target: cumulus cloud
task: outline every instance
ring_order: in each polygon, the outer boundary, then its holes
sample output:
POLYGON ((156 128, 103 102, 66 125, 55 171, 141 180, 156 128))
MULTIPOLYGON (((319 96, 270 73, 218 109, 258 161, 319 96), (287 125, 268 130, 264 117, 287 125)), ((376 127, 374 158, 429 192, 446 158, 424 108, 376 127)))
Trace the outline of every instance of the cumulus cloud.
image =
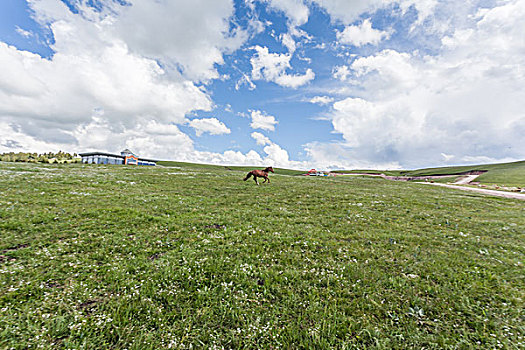
POLYGON ((382 161, 366 159, 365 156, 345 142, 334 142, 330 143, 312 142, 305 145, 305 150, 309 159, 308 164, 317 168, 330 170, 331 169, 372 169, 391 170, 402 169, 399 163, 395 161, 382 161))
POLYGON ((271 8, 282 12, 288 19, 291 26, 300 26, 308 22, 310 12, 308 5, 314 4, 324 9, 331 17, 333 21, 339 21, 346 25, 351 24, 358 20, 364 14, 372 14, 378 10, 383 9, 397 5, 401 10, 401 15, 404 15, 409 9, 414 8, 417 12, 417 20, 412 24, 412 29, 421 24, 429 17, 433 15, 436 7, 438 4, 438 0, 364 0, 358 1, 338 0, 260 0, 259 1, 269 4, 271 8))
MULTIPOLYGON (((179 130, 177 126, 172 124, 166 125, 152 121, 137 125, 129 129, 124 129, 119 133, 109 130, 110 123, 102 116, 94 116, 89 124, 77 127, 73 133, 81 145, 73 152, 94 151, 107 151, 117 153, 123 149, 128 148, 141 156, 156 159, 163 159, 212 164, 223 164, 253 166, 265 166, 272 164, 285 167, 289 165, 289 159, 283 155, 285 151, 281 151, 275 146, 268 150, 270 154, 266 154, 264 158, 252 149, 245 153, 228 150, 222 153, 198 151, 194 149, 193 142, 188 136, 179 130), (282 163, 283 158, 286 162, 282 163)), ((45 152, 63 150, 70 150, 71 145, 67 143, 41 141, 22 132, 8 123, 0 122, 0 152, 16 152, 20 151, 45 152)))
POLYGON ((246 153, 244 153, 237 151, 228 150, 222 153, 210 152, 194 151, 189 154, 183 154, 179 159, 182 161, 201 163, 222 165, 227 164, 231 165, 262 166, 265 164, 263 159, 255 150, 251 150, 246 153))
POLYGON ((525 146, 525 139, 522 134, 525 129, 525 115, 523 111, 525 76, 523 69, 525 65, 525 44, 522 39, 522 34, 525 30, 525 4, 521 1, 511 1, 491 9, 481 10, 472 17, 474 22, 468 29, 462 28, 443 40, 443 45, 439 54, 434 56, 425 56, 415 52, 410 53, 386 50, 354 60, 349 67, 352 76, 360 81, 360 87, 353 90, 353 96, 334 103, 331 119, 335 131, 341 133, 345 144, 363 159, 373 160, 378 163, 393 160, 406 167, 437 164, 452 159, 447 156, 452 154, 458 162, 478 160, 504 160, 519 159, 525 146))
MULTIPOLYGON (((130 53, 124 43, 116 41, 110 46, 106 46, 96 52, 86 48, 86 52, 78 53, 64 50, 56 53, 51 60, 44 59, 37 55, 0 43, 0 61, 7 69, 0 74, 0 117, 11 119, 16 116, 16 121, 22 127, 55 122, 57 129, 66 131, 81 123, 89 121, 94 110, 101 109, 112 118, 115 126, 122 124, 128 125, 146 117, 166 122, 183 122, 185 113, 195 109, 210 110, 212 105, 208 96, 190 82, 179 78, 167 80, 163 77, 165 73, 156 62, 130 53)), ((74 27, 61 23, 55 27, 55 36, 58 40, 74 27)), ((71 47, 72 51, 82 50, 82 47, 71 47)))
POLYGON ((264 114, 264 112, 257 110, 250 110, 250 116, 252 121, 250 125, 251 128, 256 129, 260 129, 273 131, 275 130, 275 126, 278 122, 275 118, 274 116, 264 114))
POLYGON ((269 138, 262 134, 258 132, 252 132, 251 135, 251 137, 255 140, 258 145, 267 145, 272 144, 272 143, 269 138))
MULTIPOLYGON (((245 33, 229 23, 234 10, 232 1, 226 0, 192 2, 191 6, 180 2, 131 0, 125 7, 116 2, 102 2, 100 9, 95 10, 84 2, 74 3, 78 11, 73 12, 60 0, 34 0, 29 2, 35 20, 50 30, 54 38, 51 48, 55 53, 48 59, 0 42, 0 64, 4 67, 0 72, 0 144, 5 148, 25 150, 88 149, 116 151, 124 147, 131 147, 144 156, 172 157, 182 150, 197 157, 192 140, 173 124, 186 124, 186 114, 198 110, 211 111, 213 104, 205 89, 197 86, 195 82, 218 78, 216 67, 223 63, 223 55, 239 47, 245 39, 245 33), (16 134, 16 143, 11 142, 16 134)), ((217 119, 211 118, 216 120, 192 121, 197 132, 224 133, 230 130, 217 119)), ((17 30, 22 35, 27 35, 23 30, 17 30)))
POLYGON ((303 169, 308 166, 306 162, 295 161, 291 160, 287 151, 264 135, 258 132, 254 132, 250 135, 256 142, 258 145, 265 146, 263 149, 266 155, 263 161, 264 164, 272 166, 276 166, 288 168, 303 169))
POLYGON ((300 26, 304 24, 308 21, 309 15, 309 10, 305 3, 301 0, 262 0, 270 5, 270 7, 278 11, 282 11, 289 20, 293 26, 300 26))
POLYGON ((141 55, 161 60, 167 64, 172 64, 182 68, 184 75, 192 80, 203 80, 214 79, 218 77, 215 65, 224 63, 223 56, 224 52, 231 52, 240 47, 248 37, 248 33, 238 28, 230 29, 229 19, 234 13, 234 5, 232 0, 195 0, 190 2, 184 1, 167 1, 129 0, 130 6, 119 7, 119 16, 112 28, 116 35, 124 40, 132 52, 136 52, 141 55))
POLYGON ((326 10, 333 20, 342 22, 344 24, 351 24, 357 20, 362 14, 373 13, 378 10, 397 4, 402 9, 402 13, 406 13, 411 7, 415 8, 418 13, 418 17, 416 21, 415 25, 423 23, 425 19, 432 15, 437 4, 437 0, 365 0, 359 1, 337 0, 310 0, 326 10))
POLYGON ((289 53, 292 54, 295 52, 296 48, 296 43, 291 34, 287 33, 283 33, 285 34, 281 34, 280 37, 279 37, 283 45, 287 48, 289 53))
POLYGON ((256 46, 252 48, 257 52, 251 59, 252 71, 251 75, 253 80, 263 80, 276 83, 277 84, 286 87, 296 88, 306 84, 315 78, 314 72, 309 68, 303 75, 299 74, 297 75, 289 74, 285 71, 292 68, 290 62, 292 56, 289 54, 270 53, 267 47, 256 46))
POLYGON ((194 119, 189 122, 189 125, 196 130, 196 136, 200 136, 204 133, 208 133, 212 135, 229 134, 231 131, 227 126, 216 118, 204 118, 200 119, 194 119))
POLYGON ((341 81, 346 81, 351 74, 350 69, 346 66, 342 65, 344 66, 338 66, 334 67, 332 74, 333 78, 337 79, 341 81))
MULTIPOLYGON (((302 55, 309 37, 301 28, 317 5, 326 10, 334 22, 345 27, 337 40, 356 46, 369 44, 380 45, 390 34, 374 28, 367 18, 379 9, 393 10, 390 15, 418 14, 411 27, 414 48, 422 38, 433 47, 432 54, 421 51, 367 48, 363 57, 347 54, 348 61, 334 68, 328 91, 318 88, 310 103, 333 104, 329 120, 343 141, 330 143, 308 143, 305 149, 313 165, 371 167, 375 165, 392 168, 413 165, 518 159, 523 156, 525 127, 523 108, 525 79, 524 31, 525 3, 517 0, 489 3, 478 1, 463 3, 432 0, 245 0, 249 15, 243 31, 233 19, 237 2, 226 0, 192 2, 131 0, 123 7, 120 1, 100 1, 96 11, 85 1, 73 2, 78 10, 73 12, 60 0, 30 0, 29 5, 35 20, 48 29, 54 38, 51 57, 47 58, 0 43, 0 151, 103 150, 115 152, 127 147, 146 157, 213 163, 263 165, 270 161, 280 166, 298 167, 307 164, 290 160, 288 152, 261 133, 253 132, 252 137, 264 153, 227 151, 221 153, 197 151, 191 138, 177 127, 188 123, 187 116, 214 109, 210 80, 228 77, 229 72, 219 71, 226 55, 240 48, 249 39, 272 24, 259 20, 255 2, 260 1, 288 17, 286 33, 273 35, 286 49, 285 53, 271 53, 268 48, 251 43, 250 63, 234 61, 238 91, 243 85, 255 90, 254 80, 265 81, 292 88, 302 87, 315 79, 314 71, 305 68, 297 74, 291 63, 295 53, 302 55), (336 103, 329 96, 339 96, 336 103)), ((231 132, 218 118, 198 118, 189 122, 198 135, 231 132)), ((250 110, 251 128, 274 131, 277 120, 261 111, 250 110)), ((17 27, 19 38, 39 35, 17 27)))
POLYGON ((20 35, 26 38, 33 36, 33 33, 29 31, 23 29, 18 26, 16 26, 16 32, 20 35))
POLYGON ((335 100, 331 97, 325 96, 316 96, 309 100, 310 103, 322 105, 326 105, 334 101, 335 100))
POLYGON ((359 25, 354 25, 348 26, 341 32, 337 32, 337 38, 341 43, 345 44, 349 44, 358 47, 368 44, 376 45, 384 39, 388 39, 391 34, 387 31, 383 31, 372 28, 372 24, 370 19, 366 19, 359 25))
POLYGON ((398 2, 404 14, 412 7, 413 7, 417 10, 418 14, 417 20, 413 24, 410 30, 413 31, 417 26, 422 24, 425 20, 433 15, 436 8, 438 4, 438 0, 403 0, 398 2))
POLYGON ((243 73, 241 78, 236 82, 235 86, 235 90, 240 90, 242 86, 246 85, 247 86, 249 90, 254 90, 256 89, 256 85, 254 84, 249 76, 249 75, 243 73))

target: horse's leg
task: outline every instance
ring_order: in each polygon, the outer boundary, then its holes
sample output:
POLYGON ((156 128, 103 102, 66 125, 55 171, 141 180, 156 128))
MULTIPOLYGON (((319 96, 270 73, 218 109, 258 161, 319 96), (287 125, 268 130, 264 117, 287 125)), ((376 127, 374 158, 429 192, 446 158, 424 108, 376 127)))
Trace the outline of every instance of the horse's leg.
POLYGON ((259 185, 258 180, 257 182, 257 177, 255 174, 253 177, 256 184, 259 185))
POLYGON ((268 179, 267 177, 264 177, 264 179, 263 183, 266 183, 268 179))

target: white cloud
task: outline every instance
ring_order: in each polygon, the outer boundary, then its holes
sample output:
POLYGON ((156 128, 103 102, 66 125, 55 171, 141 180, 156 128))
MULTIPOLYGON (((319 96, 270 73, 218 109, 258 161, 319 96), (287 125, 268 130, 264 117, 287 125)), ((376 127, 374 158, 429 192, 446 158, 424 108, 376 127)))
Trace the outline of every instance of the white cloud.
POLYGON ((252 132, 251 135, 251 137, 255 140, 258 145, 268 145, 272 144, 271 140, 269 138, 262 134, 258 132, 252 132))
MULTIPOLYGON (((59 149, 77 151, 92 149, 116 152, 127 147, 146 157, 202 162, 263 165, 268 161, 297 166, 305 163, 291 161, 286 150, 258 132, 251 135, 266 153, 228 151, 220 153, 196 151, 190 137, 176 127, 187 122, 186 116, 196 110, 210 111, 214 106, 205 84, 211 79, 220 78, 217 69, 224 61, 223 57, 242 46, 249 34, 257 33, 270 23, 260 21, 254 12, 248 20, 248 34, 231 21, 235 6, 233 0, 199 1, 193 2, 131 0, 131 6, 121 6, 112 1, 102 2, 107 7, 96 12, 79 0, 79 14, 74 14, 59 0, 30 0, 29 4, 36 20, 52 32, 54 55, 46 59, 0 42, 0 147, 0 151, 19 150, 49 151, 59 149)), ((372 28, 355 22, 381 8, 400 9, 399 15, 417 12, 410 39, 434 40, 440 34, 440 41, 432 42, 432 55, 409 51, 381 50, 334 68, 333 77, 341 81, 331 82, 329 95, 342 97, 334 104, 331 119, 335 132, 340 133, 344 141, 330 144, 310 143, 305 150, 314 164, 369 167, 376 165, 387 167, 421 165, 422 160, 431 166, 444 161, 473 162, 522 158, 525 147, 525 90, 525 42, 525 2, 508 0, 472 13, 482 2, 459 3, 430 0, 369 0, 360 2, 341 0, 259 0, 288 16, 288 32, 277 37, 288 50, 286 54, 272 53, 266 47, 254 46, 255 54, 250 61, 252 70, 239 79, 236 90, 244 84, 254 90, 253 80, 262 80, 297 89, 315 79, 311 68, 296 75, 291 66, 292 56, 311 38, 297 27, 308 21, 308 5, 316 3, 323 7, 334 20, 359 30, 360 36, 345 38, 345 31, 339 33, 340 39, 356 44, 378 43, 385 37, 372 28)), ((262 112, 250 110, 251 127, 273 131, 278 121, 262 112)), ((197 132, 230 131, 218 119, 197 132)), ((333 102, 326 96, 316 96, 310 102, 320 104, 333 102)), ((28 32, 18 27, 18 34, 28 37, 28 32)), ((246 0, 248 7, 255 2, 246 0)))
POLYGON ((251 128, 256 129, 260 129, 273 131, 275 130, 275 126, 278 122, 275 118, 274 116, 264 114, 264 113, 258 110, 250 110, 250 114, 252 121, 250 125, 251 128))
POLYGON ((272 166, 277 166, 286 168, 303 169, 307 167, 307 162, 302 162, 290 160, 288 152, 280 146, 271 141, 268 137, 258 132, 252 132, 251 136, 256 142, 259 145, 265 146, 263 149, 266 155, 263 161, 264 164, 272 166))
POLYGON ((453 160, 455 157, 455 156, 451 154, 449 155, 450 154, 441 153, 442 158, 443 156, 443 161, 445 162, 449 162, 453 160))
POLYGON ((365 0, 359 1, 337 0, 312 0, 327 11, 330 16, 335 20, 341 21, 345 24, 349 24, 358 19, 361 14, 374 11, 394 1, 392 0, 365 0))
POLYGON ((386 50, 354 60, 349 69, 361 84, 346 87, 353 96, 334 103, 332 121, 335 131, 341 133, 347 146, 351 148, 355 159, 368 159, 380 163, 390 160, 407 167, 439 164, 450 159, 442 155, 453 155, 460 161, 499 159, 514 160, 522 158, 525 147, 525 115, 524 111, 525 92, 522 88, 525 84, 525 44, 522 34, 525 30, 525 3, 521 1, 511 1, 491 9, 478 12, 474 17, 475 21, 468 29, 462 28, 443 40, 441 52, 434 56, 423 56, 416 52, 408 53, 386 50))
POLYGON ((388 39, 390 37, 391 33, 384 31, 379 30, 372 28, 372 24, 370 19, 366 19, 359 25, 354 25, 348 26, 341 32, 337 32, 337 38, 341 43, 345 44, 349 44, 358 47, 368 44, 376 45, 384 39, 388 39))
POLYGON ((222 122, 215 118, 204 118, 200 119, 194 119, 189 122, 189 125, 196 130, 196 136, 200 136, 204 133, 210 133, 211 135, 230 134, 231 130, 222 122))
POLYGON ((295 88, 306 84, 315 78, 314 72, 309 68, 304 75, 293 75, 283 74, 277 77, 274 82, 281 86, 295 88))
MULTIPOLYGON (((165 73, 154 61, 131 54, 122 42, 114 41, 112 46, 105 46, 96 51, 86 48, 85 52, 76 53, 67 51, 57 52, 51 60, 42 59, 40 56, 0 43, 0 61, 6 69, 0 74, 0 118, 12 119, 16 115, 16 122, 22 125, 56 122, 59 129, 69 130, 80 123, 90 120, 93 109, 103 109, 113 120, 116 127, 119 123, 132 124, 136 119, 150 118, 164 121, 183 122, 185 113, 195 109, 210 110, 211 102, 208 96, 190 82, 179 78, 165 80, 165 73)), ((60 38, 65 32, 75 28, 62 24, 55 27, 56 38, 60 38)), ((76 47, 71 50, 82 51, 83 47, 76 47)))
POLYGON ((336 66, 333 71, 333 77, 341 81, 346 81, 351 74, 350 69, 347 67, 349 66, 336 66))
POLYGON ((0 121, 0 153, 9 152, 19 152, 23 151, 40 152, 56 152, 60 150, 76 152, 76 150, 72 150, 70 144, 56 142, 52 144, 41 140, 36 139, 22 132, 16 125, 12 125, 8 122, 0 121))
POLYGON ((403 0, 398 2, 403 11, 403 15, 405 13, 412 7, 416 9, 418 13, 418 17, 411 27, 412 32, 417 26, 422 24, 425 20, 433 15, 436 8, 438 4, 438 0, 403 0))
POLYGON ((461 163, 480 164, 502 163, 517 161, 516 160, 515 158, 496 158, 484 156, 463 156, 461 159, 461 163))
POLYGON ((401 9, 401 14, 405 14, 410 8, 414 8, 418 12, 418 17, 413 26, 414 27, 422 23, 433 14, 434 10, 438 3, 438 0, 362 0, 358 1, 342 0, 310 0, 306 1, 300 0, 259 0, 262 2, 268 3, 271 8, 283 12, 290 22, 291 26, 300 26, 308 22, 310 12, 307 4, 315 4, 326 10, 333 20, 340 21, 345 24, 350 24, 358 20, 360 16, 367 13, 371 14, 380 9, 388 8, 396 3, 401 9))
POLYGON ((316 96, 312 98, 309 102, 314 104, 325 105, 330 103, 334 101, 335 100, 331 97, 325 96, 316 96))
MULTIPOLYGON (((54 55, 47 59, 0 42, 0 118, 2 125, 0 140, 2 147, 29 150, 34 147, 40 150, 73 147, 77 150, 94 149, 117 151, 123 147, 132 146, 143 155, 162 157, 174 154, 175 148, 196 156, 191 139, 172 124, 185 124, 185 115, 196 110, 211 111, 213 104, 205 89, 197 86, 195 82, 218 78, 216 67, 223 63, 223 55, 239 47, 247 35, 235 27, 230 30, 230 18, 233 14, 234 6, 231 0, 204 1, 200 0, 187 5, 179 2, 133 0, 125 7, 113 2, 103 2, 101 11, 94 10, 81 1, 76 4, 78 13, 71 12, 63 2, 52 0, 33 0, 28 3, 36 20, 50 29, 54 38, 54 55), (170 135, 161 134, 158 130, 168 130, 170 135)), ((199 124, 201 132, 226 132, 227 128, 219 122, 209 121, 199 124)), ((21 35, 28 34, 19 29, 21 35)))
MULTIPOLYGON (((80 145, 72 149, 70 143, 54 143, 42 141, 29 136, 6 123, 0 121, 0 152, 16 152, 20 151, 45 152, 62 150, 73 152, 96 151, 105 151, 117 153, 123 149, 128 148, 140 156, 161 160, 165 159, 199 163, 259 166, 265 166, 272 165, 276 166, 302 168, 302 163, 290 161, 287 152, 268 139, 267 145, 272 146, 264 149, 265 157, 261 157, 256 151, 250 150, 246 153, 228 150, 222 153, 196 151, 190 138, 179 130, 174 124, 163 125, 152 121, 141 124, 129 129, 124 129, 117 133, 110 130, 110 123, 102 116, 94 116, 90 123, 77 128, 74 133, 80 145)), ((261 141, 264 139, 264 135, 260 134, 262 136, 261 141)))
POLYGON ((245 85, 247 86, 250 91, 255 89, 256 87, 248 75, 243 73, 241 78, 237 81, 235 86, 235 90, 240 90, 241 87, 245 85))
POLYGON ((409 8, 414 7, 418 13, 418 18, 415 24, 421 24, 427 18, 433 14, 434 9, 437 4, 437 0, 363 0, 359 1, 339 0, 310 0, 325 9, 332 18, 334 20, 340 21, 344 24, 350 24, 356 21, 363 14, 371 14, 382 8, 386 8, 394 4, 398 4, 402 10, 402 13, 406 13, 409 8))
POLYGON ((232 0, 195 0, 190 2, 184 1, 165 1, 131 0, 131 6, 119 7, 119 18, 112 27, 118 37, 122 38, 132 51, 144 56, 161 60, 166 64, 173 64, 183 68, 184 75, 193 80, 205 80, 219 78, 215 66, 217 64, 223 64, 223 53, 235 51, 248 38, 248 34, 237 28, 230 32, 229 18, 234 14, 234 5, 232 0))
POLYGON ((284 12, 285 16, 287 17, 293 26, 300 26, 304 24, 308 21, 309 15, 309 9, 302 0, 262 0, 270 5, 274 9, 284 12))
POLYGON ((358 1, 340 0, 259 0, 274 9, 283 12, 288 19, 291 27, 300 26, 308 22, 310 12, 308 6, 314 4, 324 9, 331 17, 333 21, 339 21, 346 25, 354 23, 362 14, 372 14, 378 10, 383 9, 397 5, 401 10, 401 15, 404 15, 409 9, 414 8, 417 12, 418 16, 416 20, 412 25, 412 29, 421 24, 428 18, 434 14, 435 9, 438 4, 438 0, 362 0, 358 1))
POLYGON ((364 83, 371 89, 376 88, 379 93, 390 93, 397 96, 400 87, 407 88, 412 88, 419 83, 418 79, 420 78, 424 68, 420 68, 421 63, 417 60, 417 56, 413 56, 408 53, 398 52, 394 50, 384 50, 371 56, 363 57, 357 59, 351 64, 350 68, 355 77, 364 79, 364 83), (394 86, 396 89, 389 89, 394 86))
POLYGON ((265 159, 267 163, 273 166, 292 167, 299 162, 290 161, 288 152, 277 144, 271 143, 273 144, 268 145, 264 147, 264 151, 267 155, 266 159, 265 159))
POLYGON ((279 37, 283 45, 287 48, 289 53, 292 54, 295 52, 296 48, 296 43, 292 36, 288 33, 283 33, 285 34, 281 34, 280 37, 279 37))
POLYGON ((23 29, 17 26, 16 27, 16 32, 22 36, 26 38, 33 36, 33 33, 29 31, 23 29))
POLYGON ((296 88, 309 82, 315 78, 314 72, 309 68, 303 75, 291 75, 286 73, 286 70, 291 68, 290 62, 291 58, 291 54, 286 54, 270 53, 267 47, 256 46, 252 48, 257 52, 250 60, 252 67, 252 79, 256 80, 260 80, 262 79, 286 87, 296 88))
POLYGON ((385 161, 381 162, 376 160, 371 160, 364 158, 365 156, 344 142, 323 143, 319 142, 312 142, 304 146, 309 159, 308 164, 312 167, 323 169, 345 169, 349 170, 354 169, 371 169, 392 170, 401 169, 401 167, 397 161, 385 161))
POLYGON ((90 122, 80 125, 69 133, 76 143, 45 140, 27 134, 15 125, 0 121, 0 152, 20 151, 45 152, 62 150, 71 152, 98 151, 118 152, 128 147, 141 156, 162 159, 181 159, 181 156, 191 158, 196 154, 192 140, 174 125, 170 124, 163 124, 153 121, 146 121, 130 127, 124 127, 118 131, 111 128, 111 122, 103 116, 93 116, 90 122))

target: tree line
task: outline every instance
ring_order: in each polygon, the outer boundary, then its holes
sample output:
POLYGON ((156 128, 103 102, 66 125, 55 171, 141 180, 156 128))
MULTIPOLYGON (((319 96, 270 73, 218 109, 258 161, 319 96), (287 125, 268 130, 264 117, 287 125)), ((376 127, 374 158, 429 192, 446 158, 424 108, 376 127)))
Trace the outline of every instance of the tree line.
POLYGON ((9 162, 19 162, 42 163, 68 163, 81 162, 80 158, 78 158, 76 153, 71 154, 63 151, 59 151, 55 153, 51 152, 37 154, 39 153, 19 152, 14 152, 4 153, 0 154, 0 161, 9 162))

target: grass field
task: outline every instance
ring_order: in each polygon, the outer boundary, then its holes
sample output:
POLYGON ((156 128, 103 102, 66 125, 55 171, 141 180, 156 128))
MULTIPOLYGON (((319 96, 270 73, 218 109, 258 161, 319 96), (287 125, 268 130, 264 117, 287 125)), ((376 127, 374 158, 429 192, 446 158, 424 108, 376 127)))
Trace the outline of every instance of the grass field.
POLYGON ((312 349, 426 349, 525 348, 524 274, 525 242, 525 202, 429 186, 367 178, 316 178, 271 174, 272 184, 257 186, 251 181, 243 182, 244 171, 205 166, 151 167, 0 163, 0 348, 129 349, 191 348, 312 349))
MULTIPOLYGON (((492 185, 525 187, 525 161, 518 162, 493 164, 462 166, 429 168, 414 170, 388 171, 374 170, 340 170, 334 172, 353 173, 363 173, 378 174, 382 173, 386 175, 395 176, 422 176, 445 175, 452 175, 472 171, 487 171, 474 181, 486 184, 492 185)), ((453 177, 442 181, 434 180, 437 182, 454 182, 453 177)))
POLYGON ((471 171, 478 171, 480 170, 487 171, 475 180, 485 184, 496 184, 508 186, 514 186, 525 187, 525 161, 520 161, 520 162, 492 164, 469 166, 434 168, 425 169, 410 171, 405 171, 401 172, 403 175, 416 176, 454 174, 471 171))
MULTIPOLYGON (((254 167, 232 166, 226 166, 212 165, 202 164, 188 163, 169 161, 161 161, 157 163, 162 166, 169 167, 182 167, 186 169, 196 170, 219 171, 225 170, 246 172, 253 170, 254 167)), ((279 168, 273 168, 276 172, 282 175, 300 175, 305 174, 306 171, 302 170, 295 170, 279 168)), ((262 168, 260 167, 255 167, 256 168, 262 168)))

